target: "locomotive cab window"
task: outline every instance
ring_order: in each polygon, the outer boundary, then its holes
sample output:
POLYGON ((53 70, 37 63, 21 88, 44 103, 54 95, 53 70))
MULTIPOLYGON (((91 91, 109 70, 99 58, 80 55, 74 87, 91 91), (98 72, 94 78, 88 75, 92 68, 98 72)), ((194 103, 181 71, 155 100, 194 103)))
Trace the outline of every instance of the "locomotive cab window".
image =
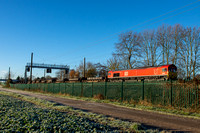
POLYGON ((169 68, 169 72, 176 72, 176 68, 169 68))
POLYGON ((108 75, 111 75, 111 73, 108 73, 108 75))
POLYGON ((173 68, 172 71, 175 72, 177 71, 176 68, 173 68))
POLYGON ((162 72, 167 72, 167 68, 164 68, 163 67, 162 72))
POLYGON ((120 73, 114 73, 113 77, 119 77, 120 73))

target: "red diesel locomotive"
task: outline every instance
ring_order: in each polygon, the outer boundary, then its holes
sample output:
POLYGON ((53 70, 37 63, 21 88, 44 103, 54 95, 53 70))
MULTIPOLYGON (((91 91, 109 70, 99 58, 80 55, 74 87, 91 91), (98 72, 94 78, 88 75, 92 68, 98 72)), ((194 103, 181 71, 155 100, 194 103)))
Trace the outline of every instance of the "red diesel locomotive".
POLYGON ((162 80, 171 79, 177 79, 177 67, 175 65, 171 64, 169 65, 165 65, 154 67, 145 67, 133 69, 127 70, 111 71, 108 72, 108 79, 112 80, 113 79, 127 79, 127 80, 131 79, 135 80, 144 79, 164 79, 162 80))

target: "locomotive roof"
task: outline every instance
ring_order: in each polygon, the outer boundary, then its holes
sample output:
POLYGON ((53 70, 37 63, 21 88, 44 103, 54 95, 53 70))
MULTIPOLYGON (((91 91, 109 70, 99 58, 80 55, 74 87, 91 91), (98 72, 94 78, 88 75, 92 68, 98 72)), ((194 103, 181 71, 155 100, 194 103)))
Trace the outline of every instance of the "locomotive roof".
POLYGON ((118 71, 129 70, 140 69, 151 68, 158 67, 162 67, 173 66, 177 67, 173 64, 169 64, 167 65, 163 65, 153 66, 139 67, 131 69, 125 69, 119 70, 115 70, 113 71, 118 71))

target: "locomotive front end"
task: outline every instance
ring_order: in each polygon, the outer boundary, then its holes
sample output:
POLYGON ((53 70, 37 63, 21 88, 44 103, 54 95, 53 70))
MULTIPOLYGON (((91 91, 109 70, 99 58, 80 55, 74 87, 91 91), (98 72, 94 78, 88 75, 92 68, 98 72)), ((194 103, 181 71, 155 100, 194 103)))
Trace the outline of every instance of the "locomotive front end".
POLYGON ((168 78, 171 79, 177 79, 177 67, 174 65, 170 65, 168 68, 168 78))

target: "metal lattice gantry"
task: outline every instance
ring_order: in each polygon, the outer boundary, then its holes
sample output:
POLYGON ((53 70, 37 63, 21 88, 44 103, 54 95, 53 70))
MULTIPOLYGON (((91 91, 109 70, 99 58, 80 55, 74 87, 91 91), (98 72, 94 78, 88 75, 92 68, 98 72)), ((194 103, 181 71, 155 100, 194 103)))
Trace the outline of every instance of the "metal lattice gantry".
MULTIPOLYGON (((37 63, 33 63, 32 66, 34 68, 43 68, 56 69, 63 69, 64 70, 69 69, 69 66, 67 65, 62 65, 50 64, 46 64, 42 63, 44 64, 37 63)), ((31 67, 31 63, 27 63, 26 67, 29 68, 27 67, 31 67)))
POLYGON ((68 73, 69 71, 69 66, 67 65, 61 65, 51 64, 47 64, 41 63, 43 64, 37 63, 27 63, 27 65, 25 67, 25 81, 27 84, 27 71, 28 71, 33 68, 42 68, 47 69, 47 71, 52 69, 56 69, 65 70, 65 73, 68 73))
MULTIPOLYGON (((9 79, 13 82, 18 82, 20 80, 13 79, 9 79)), ((0 79, 0 81, 6 82, 8 79, 0 79)))
POLYGON ((0 79, 0 81, 7 81, 9 79, 0 79))

